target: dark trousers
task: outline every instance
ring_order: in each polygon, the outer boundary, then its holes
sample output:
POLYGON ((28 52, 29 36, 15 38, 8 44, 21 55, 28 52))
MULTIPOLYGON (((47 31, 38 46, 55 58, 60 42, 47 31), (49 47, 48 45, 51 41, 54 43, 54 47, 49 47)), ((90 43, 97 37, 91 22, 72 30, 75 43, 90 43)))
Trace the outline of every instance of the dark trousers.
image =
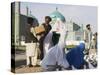
POLYGON ((40 51, 40 59, 42 60, 44 57, 43 46, 44 37, 41 37, 39 41, 39 45, 40 51))

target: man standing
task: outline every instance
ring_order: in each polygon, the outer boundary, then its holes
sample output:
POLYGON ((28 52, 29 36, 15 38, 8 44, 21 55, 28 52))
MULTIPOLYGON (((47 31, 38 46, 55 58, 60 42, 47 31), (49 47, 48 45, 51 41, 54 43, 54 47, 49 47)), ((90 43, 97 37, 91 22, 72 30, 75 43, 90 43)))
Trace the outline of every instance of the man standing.
POLYGON ((42 35, 39 41, 40 45, 40 52, 41 50, 40 59, 42 60, 44 56, 43 49, 43 43, 46 36, 52 28, 50 24, 51 20, 52 19, 48 16, 46 16, 45 19, 45 23, 41 24, 44 26, 45 30, 45 31, 42 35))
POLYGON ((91 29, 90 24, 87 24, 86 26, 86 30, 84 31, 84 35, 85 47, 85 53, 88 54, 89 52, 90 47, 92 38, 92 33, 91 29))
POLYGON ((25 35, 26 51, 26 57, 27 57, 26 61, 28 66, 31 67, 38 65, 37 64, 37 58, 38 54, 37 56, 38 52, 37 54, 38 50, 37 45, 38 41, 35 34, 35 30, 34 33, 32 30, 34 29, 31 29, 35 27, 33 25, 34 19, 30 17, 28 19, 28 23, 26 27, 26 28, 25 32, 26 30, 25 35))
POLYGON ((98 38, 97 39, 98 36, 97 31, 94 36, 95 40, 95 49, 97 49, 98 43, 97 44, 98 38))

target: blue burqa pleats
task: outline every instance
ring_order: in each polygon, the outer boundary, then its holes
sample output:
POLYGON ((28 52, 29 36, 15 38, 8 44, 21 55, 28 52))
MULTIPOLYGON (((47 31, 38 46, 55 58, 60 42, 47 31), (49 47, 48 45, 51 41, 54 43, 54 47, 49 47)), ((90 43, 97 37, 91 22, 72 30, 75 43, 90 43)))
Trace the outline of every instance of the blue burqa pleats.
POLYGON ((80 43, 80 45, 76 46, 76 47, 71 49, 66 55, 66 58, 70 65, 72 65, 76 68, 78 69, 84 62, 84 56, 83 52, 85 48, 85 44, 84 43, 80 43))

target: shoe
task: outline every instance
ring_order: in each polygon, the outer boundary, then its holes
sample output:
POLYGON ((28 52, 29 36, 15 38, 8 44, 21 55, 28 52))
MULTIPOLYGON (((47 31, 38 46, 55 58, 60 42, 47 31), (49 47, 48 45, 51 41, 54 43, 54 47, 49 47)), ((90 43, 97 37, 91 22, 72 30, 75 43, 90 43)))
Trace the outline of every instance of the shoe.
POLYGON ((40 67, 40 65, 33 65, 33 67, 40 67))
POLYGON ((32 67, 34 66, 30 64, 27 66, 32 67))

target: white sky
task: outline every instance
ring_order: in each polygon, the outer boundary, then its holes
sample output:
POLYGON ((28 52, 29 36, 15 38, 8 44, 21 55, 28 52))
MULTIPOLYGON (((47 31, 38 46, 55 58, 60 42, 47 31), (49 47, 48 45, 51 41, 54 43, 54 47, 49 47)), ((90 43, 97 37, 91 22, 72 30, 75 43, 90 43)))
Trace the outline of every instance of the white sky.
POLYGON ((44 21, 44 17, 50 14, 54 11, 55 11, 57 6, 58 10, 58 11, 62 13, 65 17, 66 21, 70 21, 68 20, 72 19, 72 21, 76 22, 78 24, 83 24, 85 28, 86 23, 87 24, 91 24, 92 27, 91 27, 94 33, 95 32, 97 31, 97 15, 98 17, 97 12, 97 7, 95 6, 86 6, 72 5, 68 5, 54 4, 50 4, 38 3, 34 3, 24 2, 22 3, 21 4, 21 12, 22 14, 26 14, 26 8, 28 5, 29 9, 30 10, 31 10, 32 15, 33 15, 38 19, 39 23, 43 23, 44 21))

